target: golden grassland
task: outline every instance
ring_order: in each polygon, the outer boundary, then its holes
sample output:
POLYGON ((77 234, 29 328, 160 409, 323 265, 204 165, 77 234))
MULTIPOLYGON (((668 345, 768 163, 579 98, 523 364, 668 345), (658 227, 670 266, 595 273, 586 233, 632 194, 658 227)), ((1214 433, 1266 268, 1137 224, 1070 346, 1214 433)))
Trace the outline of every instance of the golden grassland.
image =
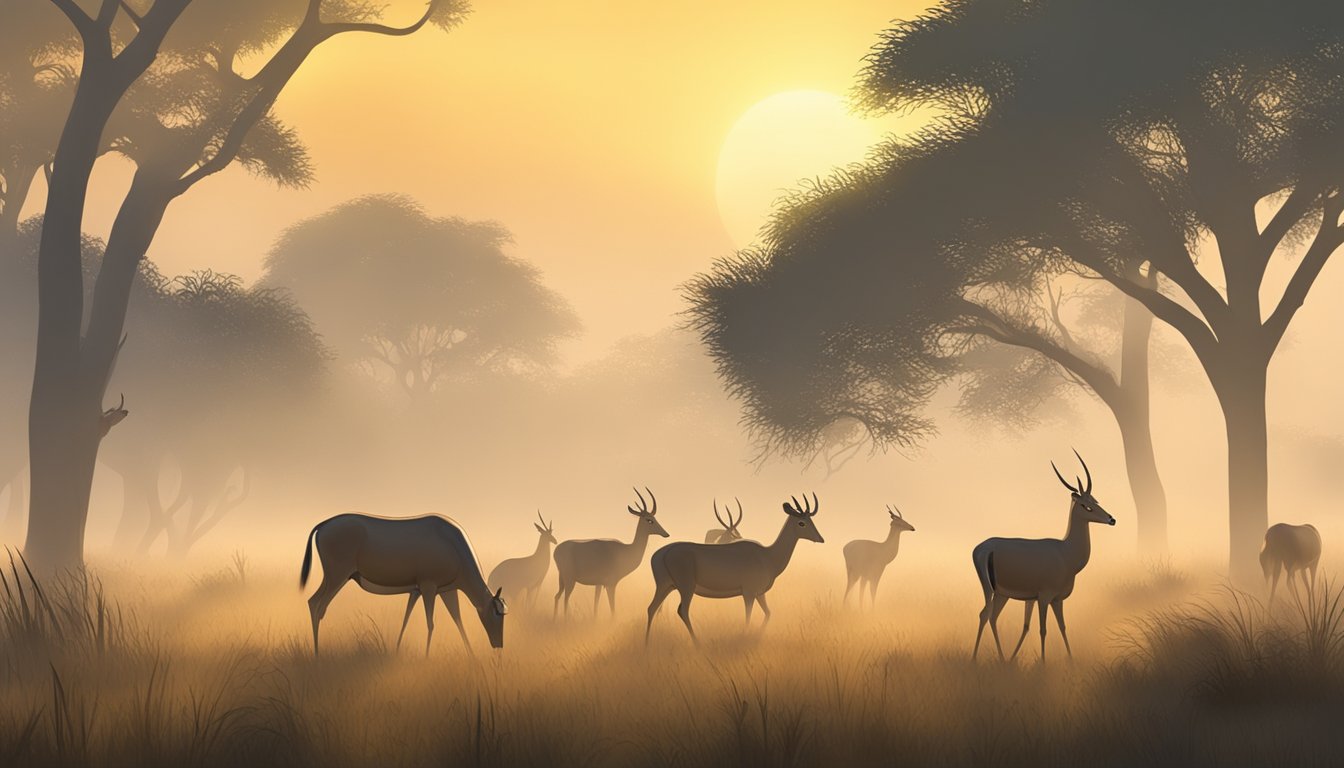
MULTIPOLYGON (((1039 664, 1035 628, 1016 664, 969 658, 980 596, 927 573, 885 586, 875 610, 842 607, 838 572, 787 571, 770 595, 775 617, 767 629, 743 629, 741 601, 697 600, 692 612, 704 643, 693 647, 669 603, 657 619, 650 647, 643 642, 647 568, 632 573, 619 597, 617 617, 592 619, 591 591, 577 592, 571 620, 551 621, 549 594, 534 609, 513 605, 503 651, 490 651, 474 614, 464 603, 464 618, 476 652, 466 651, 440 604, 431 655, 424 657, 424 618, 418 610, 400 653, 393 648, 404 600, 362 594, 352 586, 338 596, 323 625, 323 657, 312 657, 306 605, 290 566, 249 565, 243 557, 193 575, 94 565, 89 575, 35 584, 20 564, 6 570, 0 601, 0 765, 349 765, 921 765, 1339 765, 1344 751, 1336 725, 1344 704, 1344 596, 1328 587, 1309 606, 1282 599, 1271 612, 1250 596, 1165 564, 1084 573, 1067 615, 1076 658, 1069 664, 1052 623, 1047 665, 1039 664)), ((1000 623, 1009 651, 1021 628, 1022 604, 1012 602, 1000 623)))

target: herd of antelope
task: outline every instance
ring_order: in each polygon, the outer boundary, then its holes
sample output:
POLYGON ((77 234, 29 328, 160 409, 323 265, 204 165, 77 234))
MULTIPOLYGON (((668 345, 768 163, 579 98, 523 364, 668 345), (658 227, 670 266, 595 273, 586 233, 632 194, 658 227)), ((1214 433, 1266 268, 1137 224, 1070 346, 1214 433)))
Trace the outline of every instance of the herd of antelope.
MULTIPOLYGON (((323 568, 323 580, 309 600, 315 655, 319 647, 319 625, 332 599, 350 580, 374 595, 405 594, 408 600, 397 642, 398 649, 417 601, 422 601, 427 625, 426 655, 432 639, 436 598, 443 602, 465 643, 470 647, 459 609, 459 592, 472 603, 494 649, 504 646, 505 593, 532 607, 554 560, 559 582, 551 617, 558 618, 562 598, 567 619, 570 596, 577 584, 593 586, 595 615, 604 589, 614 616, 616 587, 643 562, 650 536, 670 537, 657 518, 657 501, 652 491, 634 489, 639 505, 626 507, 636 522, 632 540, 598 539, 557 541, 552 524, 539 516, 537 545, 531 555, 503 560, 486 577, 464 531, 453 521, 439 516, 392 519, 356 513, 339 514, 316 525, 308 535, 299 584, 305 587, 311 568, 314 543, 323 568)), ((772 615, 765 596, 788 565, 798 541, 825 542, 814 521, 821 505, 815 493, 783 503, 784 524, 770 545, 742 538, 739 528, 743 518, 742 502, 736 500, 737 516, 725 505, 726 521, 715 500, 712 507, 719 527, 708 531, 703 542, 681 541, 660 546, 649 559, 655 591, 647 610, 645 643, 662 603, 675 591, 679 597, 677 612, 693 641, 697 641, 689 612, 693 598, 742 598, 749 626, 754 606, 759 604, 765 625, 772 615)), ((972 549, 972 560, 985 597, 971 658, 976 658, 986 624, 990 627, 1000 660, 1005 659, 996 621, 1009 599, 1025 603, 1024 627, 1011 657, 1016 658, 1030 629, 1033 607, 1038 611, 1042 662, 1045 658, 1047 609, 1052 611, 1067 653, 1072 656, 1062 610, 1091 554, 1090 524, 1116 525, 1116 521, 1093 497, 1091 471, 1075 450, 1085 476, 1070 484, 1051 462, 1056 476, 1070 493, 1067 528, 1063 539, 989 538, 972 549)), ((1281 571, 1296 596, 1296 575, 1311 595, 1321 552, 1321 538, 1313 525, 1276 524, 1267 531, 1260 559, 1272 602, 1281 571)), ((901 534, 915 530, 896 506, 888 506, 889 528, 885 540, 854 540, 842 547, 847 579, 844 600, 857 583, 861 608, 865 591, 872 606, 883 572, 898 554, 901 534)))

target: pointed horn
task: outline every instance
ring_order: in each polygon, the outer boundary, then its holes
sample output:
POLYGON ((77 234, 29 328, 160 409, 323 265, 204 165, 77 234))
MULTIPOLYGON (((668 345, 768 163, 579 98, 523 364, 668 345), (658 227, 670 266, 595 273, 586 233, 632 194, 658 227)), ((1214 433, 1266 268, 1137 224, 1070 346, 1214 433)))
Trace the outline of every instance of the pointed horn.
POLYGON ((1086 488, 1082 493, 1090 493, 1092 488, 1093 482, 1088 468, 1085 462, 1079 453, 1074 449, 1075 456, 1077 457, 1084 470, 1086 478, 1086 488))
POLYGON ((791 496, 794 511, 799 514, 802 514, 802 506, 795 496, 791 496))
POLYGON ((648 509, 648 505, 642 494, 637 487, 632 487, 635 491, 640 501, 640 511, 647 513, 648 509))
POLYGON ((547 528, 548 527, 544 519, 541 515, 538 508, 538 518, 543 528, 547 528))
POLYGON ((1059 472, 1052 460, 1051 466, 1060 482, 1073 493, 1078 493, 1078 490, 1068 483, 1059 472))
POLYGON ((808 516, 815 516, 819 510, 819 500, 815 492, 813 492, 813 503, 808 516))
POLYGON ((652 502, 652 507, 649 511, 649 515, 656 515, 657 509, 657 503, 656 498, 652 491, 646 486, 645 490, 649 495, 649 497, 652 502))
POLYGON ((497 590, 495 594, 494 597, 497 600, 501 598, 502 592, 502 587, 498 589, 497 590))
POLYGON ((713 506, 714 514, 716 519, 722 527, 726 530, 732 527, 729 523, 725 522, 721 516, 717 508, 717 501, 713 500, 713 506))
MULTIPOLYGON (((738 516, 736 522, 733 523, 733 528, 737 528, 738 524, 739 526, 744 516, 742 505, 739 498, 735 497, 735 501, 737 505, 738 511, 738 516)), ((731 514, 730 517, 731 520, 731 514)))

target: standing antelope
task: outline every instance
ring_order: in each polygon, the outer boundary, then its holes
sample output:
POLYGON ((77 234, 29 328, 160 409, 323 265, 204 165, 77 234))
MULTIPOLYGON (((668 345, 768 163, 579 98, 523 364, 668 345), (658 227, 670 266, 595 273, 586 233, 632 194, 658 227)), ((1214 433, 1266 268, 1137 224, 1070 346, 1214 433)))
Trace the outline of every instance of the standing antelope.
POLYGON ((537 512, 541 525, 533 524, 540 536, 535 551, 529 556, 507 559, 498 564, 492 571, 487 580, 487 584, 493 589, 507 589, 511 595, 526 595, 525 604, 531 607, 535 602, 536 595, 550 567, 551 555, 551 546, 558 543, 553 533, 553 521, 549 525, 537 512))
POLYGON ((440 516, 399 519, 384 518, 349 512, 321 522, 309 532, 299 583, 305 587, 311 568, 314 540, 323 569, 323 580, 309 600, 315 655, 318 651, 319 625, 331 601, 350 579, 373 594, 412 594, 407 616, 417 596, 423 596, 428 632, 425 651, 428 656, 433 630, 434 596, 455 590, 463 592, 473 604, 494 648, 503 647, 503 628, 507 607, 499 590, 491 595, 467 536, 455 522, 440 516))
POLYGON ((719 514, 716 499, 714 503, 714 514, 721 527, 708 530, 704 540, 706 544, 718 544, 741 540, 742 536, 738 529, 743 517, 743 512, 740 500, 734 498, 738 508, 738 518, 734 520, 730 509, 724 508, 729 518, 726 522, 719 514))
POLYGON ((1089 562, 1091 545, 1088 526, 1092 523, 1115 525, 1115 519, 1100 506, 1092 495, 1092 479, 1086 464, 1074 450, 1086 474, 1086 485, 1076 477, 1077 486, 1069 485, 1052 462, 1051 466, 1061 483, 1071 491, 1068 527, 1064 539, 989 538, 973 549, 973 561, 984 593, 985 605, 981 612, 973 659, 976 657, 985 625, 989 622, 1001 660, 1003 653, 997 629, 997 619, 1008 599, 1024 600, 1026 604, 1023 632, 1013 653, 1014 659, 1029 630, 1033 605, 1038 605, 1041 643, 1041 661, 1045 661, 1046 608, 1052 608, 1067 651, 1071 655, 1063 614, 1063 601, 1072 594, 1076 576, 1089 562))
POLYGON ((899 509, 889 505, 887 509, 890 517, 889 533, 885 541, 857 540, 849 542, 842 550, 846 565, 847 583, 844 599, 845 603, 856 582, 860 583, 859 603, 861 608, 864 587, 868 587, 870 607, 874 604, 877 586, 886 568, 898 555, 901 533, 916 530, 903 517, 899 509))
POLYGON ((1272 580, 1269 601, 1273 602, 1281 569, 1285 572, 1288 586, 1296 597, 1297 592, 1293 576, 1299 574, 1310 598, 1313 594, 1317 568, 1322 548, 1320 535, 1314 526, 1279 523, 1272 526, 1267 530, 1259 559, 1266 582, 1272 580), (1306 570, 1310 571, 1310 583, 1307 579, 1306 570))
POLYGON ((744 540, 718 545, 684 542, 671 543, 657 550, 650 560, 655 584, 655 593, 649 606, 645 640, 647 645, 653 619, 663 602, 674 589, 681 597, 677 611, 694 641, 698 642, 690 621, 689 608, 694 595, 710 598, 742 597, 745 603, 746 619, 749 624, 754 602, 759 603, 764 614, 764 622, 768 623, 771 614, 765 596, 788 564, 799 539, 823 543, 823 538, 811 520, 820 508, 814 493, 813 504, 800 504, 796 498, 782 506, 788 517, 775 541, 768 546, 744 540))
POLYGON ((642 560, 651 534, 669 537, 668 533, 655 518, 657 508, 656 499, 646 486, 653 508, 635 488, 640 501, 639 509, 628 506, 627 511, 639 519, 633 540, 628 544, 614 539, 568 540, 556 546, 554 555, 559 581, 559 588, 556 594, 553 615, 557 614, 562 594, 567 617, 569 613, 569 598, 576 584, 595 585, 594 606, 595 617, 602 590, 606 588, 612 615, 615 609, 615 588, 620 581, 637 567, 642 560))

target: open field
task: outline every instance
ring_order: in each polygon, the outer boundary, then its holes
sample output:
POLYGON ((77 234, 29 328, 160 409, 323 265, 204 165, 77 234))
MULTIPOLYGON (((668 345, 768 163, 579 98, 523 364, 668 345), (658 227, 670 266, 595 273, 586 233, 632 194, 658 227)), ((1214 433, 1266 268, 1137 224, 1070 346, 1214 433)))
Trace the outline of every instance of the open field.
MULTIPOLYGON (((978 596, 960 591, 891 591, 862 614, 840 608, 837 590, 807 582, 830 573, 788 572, 773 595, 774 619, 766 631, 741 629, 741 601, 697 601, 692 613, 706 642, 695 649, 670 609, 657 618, 651 648, 642 643, 647 574, 641 567, 620 599, 617 618, 592 621, 589 593, 577 591, 572 620, 552 623, 547 597, 535 612, 514 605, 503 652, 491 652, 473 614, 463 612, 476 652, 468 655, 440 605, 431 656, 423 657, 424 621, 418 610, 399 655, 392 647, 404 602, 347 590, 336 599, 324 625, 324 657, 312 658, 305 604, 289 567, 221 565, 193 576, 101 568, 96 579, 44 585, 39 596, 21 567, 6 574, 0 646, 0 765, 788 765, 837 764, 1338 765, 1344 753, 1335 718, 1344 702, 1344 632, 1337 590, 1305 612, 1281 601, 1271 617, 1255 600, 1164 564, 1086 576, 1084 593, 1067 605, 1076 662, 1069 664, 1052 624, 1048 665, 1038 664, 1034 628, 1017 665, 970 659, 978 596)), ((1001 622, 1006 644, 1020 631, 1021 604, 1013 603, 1001 622)))

